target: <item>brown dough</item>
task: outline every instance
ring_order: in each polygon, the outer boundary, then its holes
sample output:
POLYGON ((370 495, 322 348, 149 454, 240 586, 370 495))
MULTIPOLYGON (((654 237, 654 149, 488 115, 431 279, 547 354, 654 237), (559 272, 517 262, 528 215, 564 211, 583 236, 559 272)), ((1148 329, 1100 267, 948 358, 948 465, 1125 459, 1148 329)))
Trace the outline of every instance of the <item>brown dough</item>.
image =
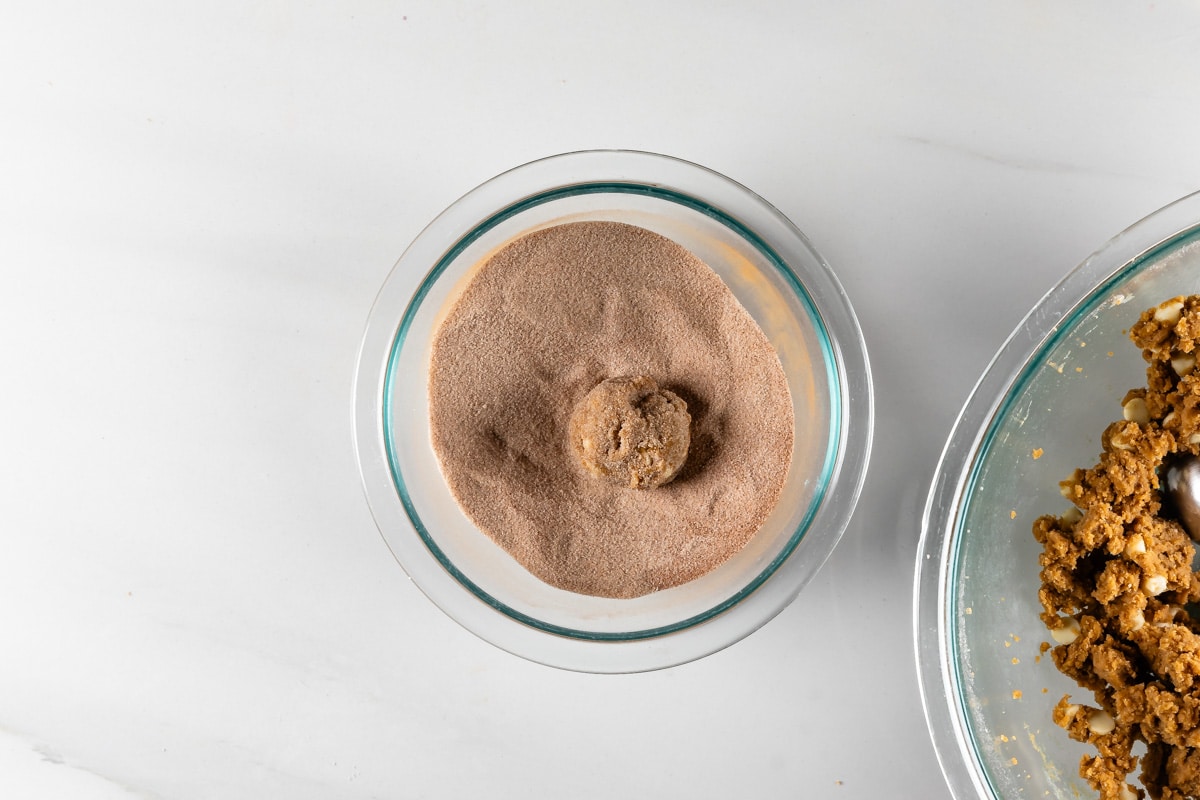
POLYGON ((581 463, 591 474, 634 489, 651 489, 670 482, 678 473, 686 460, 690 439, 690 416, 685 402, 671 391, 659 388, 656 381, 646 376, 609 378, 597 385, 577 404, 570 421, 571 446, 581 463))
POLYGON ((1129 333, 1148 363, 1146 388, 1128 392, 1122 402, 1124 419, 1110 424, 1103 434, 1100 462, 1089 470, 1080 469, 1061 484, 1062 494, 1075 505, 1066 514, 1042 516, 1032 530, 1041 545, 1041 617, 1059 643, 1052 653, 1056 667, 1094 695, 1095 708, 1062 698, 1053 718, 1074 739, 1095 747, 1096 755, 1082 758, 1079 772, 1105 800, 1126 800, 1134 795, 1126 780, 1140 762, 1132 752, 1136 740, 1145 742, 1148 750, 1141 760, 1142 797, 1171 800, 1200 797, 1200 625, 1184 606, 1200 601, 1200 582, 1191 567, 1196 549, 1181 525, 1164 510, 1160 477, 1164 460, 1176 454, 1200 455, 1200 375, 1194 353, 1200 341, 1200 296, 1176 297, 1144 312, 1129 333))

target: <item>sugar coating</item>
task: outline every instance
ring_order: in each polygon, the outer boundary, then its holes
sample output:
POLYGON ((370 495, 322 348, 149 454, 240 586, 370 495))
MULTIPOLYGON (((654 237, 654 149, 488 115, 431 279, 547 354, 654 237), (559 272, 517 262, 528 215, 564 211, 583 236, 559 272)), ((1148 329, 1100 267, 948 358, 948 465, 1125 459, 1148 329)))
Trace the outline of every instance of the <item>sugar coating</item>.
POLYGON ((607 597, 635 597, 686 583, 718 568, 747 545, 779 501, 791 465, 795 421, 788 379, 770 341, 721 278, 704 262, 672 240, 643 228, 616 222, 572 222, 529 233, 500 248, 471 274, 434 335, 429 374, 431 442, 448 486, 468 517, 522 566, 544 582, 575 593, 607 597), (685 401, 691 420, 687 460, 671 482, 646 491, 599 479, 584 466, 570 444, 570 418, 578 403, 603 380, 619 376, 647 376, 685 401))

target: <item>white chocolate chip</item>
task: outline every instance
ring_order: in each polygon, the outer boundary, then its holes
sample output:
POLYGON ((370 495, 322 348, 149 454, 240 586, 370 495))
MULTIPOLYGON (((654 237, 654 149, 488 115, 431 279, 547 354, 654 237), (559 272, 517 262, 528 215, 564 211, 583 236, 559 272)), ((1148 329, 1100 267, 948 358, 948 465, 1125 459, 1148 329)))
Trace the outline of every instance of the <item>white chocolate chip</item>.
POLYGON ((1090 731, 1096 734, 1103 735, 1110 733, 1114 730, 1116 726, 1114 718, 1107 712, 1103 710, 1094 710, 1089 714, 1088 723, 1088 727, 1090 731))
POLYGON ((1147 424, 1150 419, 1149 412, 1144 399, 1140 397, 1134 397, 1124 404, 1123 409, 1123 415, 1125 420, 1134 422, 1140 424, 1147 424))
POLYGON ((1123 553, 1128 557, 1132 557, 1146 552, 1145 540, 1141 534, 1133 534, 1128 540, 1123 553))
POLYGON ((1145 624, 1145 617, 1143 612, 1139 610, 1134 612, 1130 615, 1129 626, 1131 631, 1136 631, 1141 629, 1145 624))
POLYGON ((1135 790, 1127 784, 1123 784, 1121 788, 1121 795, 1120 800, 1139 800, 1135 790))
POLYGON ((1109 441, 1109 445, 1114 449, 1129 451, 1133 449, 1133 430, 1126 428, 1121 428, 1112 435, 1109 441))
POLYGON ((1196 365, 1196 357, 1192 354, 1182 354, 1171 358, 1171 364, 1176 374, 1182 377, 1191 373, 1194 369, 1196 365))
POLYGON ((1059 644, 1070 644, 1076 640, 1080 633, 1080 624, 1076 619, 1068 617, 1061 620, 1061 626, 1051 630, 1051 637, 1059 644))
POLYGON ((1082 708, 1077 704, 1068 704, 1064 709, 1064 716, 1068 721, 1073 719, 1082 708))
POLYGON ((1083 512, 1077 507, 1073 506, 1062 514, 1060 518, 1062 522, 1072 526, 1080 521, 1083 516, 1083 512))
POLYGON ((1155 309, 1154 316, 1155 321, 1173 325, 1177 323, 1181 317, 1183 302, 1181 299, 1173 299, 1160 305, 1155 309))
POLYGON ((1200 433, 1191 433, 1188 438, 1189 444, 1196 444, 1200 443, 1200 433))
POLYGON ((1145 594, 1149 596, 1156 596, 1166 591, 1168 584, 1167 578, 1162 575, 1151 575, 1143 578, 1142 584, 1142 588, 1145 594))

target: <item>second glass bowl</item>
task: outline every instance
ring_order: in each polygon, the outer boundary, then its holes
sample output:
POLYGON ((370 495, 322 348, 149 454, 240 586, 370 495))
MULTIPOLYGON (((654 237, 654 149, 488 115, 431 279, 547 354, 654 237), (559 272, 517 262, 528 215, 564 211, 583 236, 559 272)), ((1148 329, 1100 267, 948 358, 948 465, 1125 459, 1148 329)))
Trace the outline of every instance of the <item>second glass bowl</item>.
POLYGON ((1128 390, 1146 385, 1146 362, 1126 334, 1143 310, 1173 297, 1200 292, 1200 197, 1198 193, 1172 204, 1128 229, 1074 270, 1032 309, 987 369, 963 409, 946 446, 927 503, 916 571, 916 644, 926 716, 942 767, 955 798, 996 800, 1022 797, 1073 798, 1096 796, 1078 773, 1079 759, 1090 750, 1072 740, 1050 720, 1053 706, 1065 693, 1091 704, 1093 696, 1059 673, 1040 643, 1053 641, 1039 618, 1039 546, 1031 532, 1033 521, 1042 514, 1062 514, 1069 506, 1058 487, 1075 469, 1093 467, 1101 451, 1100 436, 1108 424, 1122 417, 1121 401, 1128 390))

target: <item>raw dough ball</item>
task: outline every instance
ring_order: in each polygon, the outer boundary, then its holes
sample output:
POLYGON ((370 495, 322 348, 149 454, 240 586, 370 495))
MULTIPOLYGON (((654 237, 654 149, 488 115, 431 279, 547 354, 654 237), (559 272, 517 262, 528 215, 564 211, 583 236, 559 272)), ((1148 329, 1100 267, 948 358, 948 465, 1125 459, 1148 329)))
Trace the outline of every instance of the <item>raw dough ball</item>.
POLYGON ((575 406, 570 423, 571 446, 582 464, 592 474, 635 489, 648 489, 666 484, 676 476, 686 460, 690 439, 690 416, 685 402, 671 391, 662 389, 648 376, 610 378, 597 385, 575 406))

